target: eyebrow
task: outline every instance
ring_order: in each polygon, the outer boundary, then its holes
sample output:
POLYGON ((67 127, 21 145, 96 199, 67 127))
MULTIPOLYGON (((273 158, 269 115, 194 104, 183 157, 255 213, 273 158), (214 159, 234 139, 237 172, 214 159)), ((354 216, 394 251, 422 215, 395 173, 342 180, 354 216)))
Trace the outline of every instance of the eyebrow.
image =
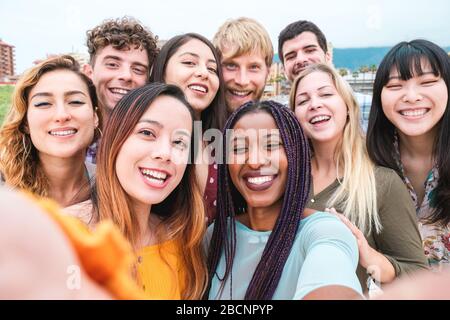
POLYGON ((157 126, 158 128, 162 128, 164 127, 160 122, 148 119, 142 119, 137 122, 139 123, 146 123, 157 126))
MULTIPOLYGON (((138 122, 139 123, 146 123, 157 126, 157 127, 161 129, 165 127, 159 122, 154 120, 147 119, 143 119, 138 122)), ((189 138, 190 138, 190 135, 184 131, 180 129, 176 130, 178 131, 175 131, 176 134, 180 134, 185 136, 189 138)))
MULTIPOLYGON (((317 89, 317 91, 321 90, 328 87, 332 88, 332 86, 330 85, 325 85, 317 89)), ((302 95, 306 95, 308 93, 304 92, 302 92, 298 94, 297 97, 302 95)))
MULTIPOLYGON (((112 55, 108 55, 104 57, 103 56, 103 61, 108 59, 112 59, 118 61, 123 61, 123 59, 117 56, 112 55)), ((148 69, 148 65, 142 63, 140 62, 134 61, 133 60, 132 65, 138 65, 143 67, 147 69, 148 69)))
MULTIPOLYGON (((185 52, 179 55, 181 57, 185 55, 189 55, 199 59, 201 57, 198 54, 190 52, 185 52)), ((209 62, 213 63, 217 65, 217 62, 213 59, 208 59, 208 63, 209 62)))
MULTIPOLYGON (((53 94, 49 92, 39 92, 35 94, 30 98, 30 100, 36 97, 49 97, 53 96, 53 94)), ((87 96, 84 92, 76 90, 71 90, 73 91, 64 92, 64 96, 66 97, 72 95, 79 94, 83 94, 81 95, 87 96)))

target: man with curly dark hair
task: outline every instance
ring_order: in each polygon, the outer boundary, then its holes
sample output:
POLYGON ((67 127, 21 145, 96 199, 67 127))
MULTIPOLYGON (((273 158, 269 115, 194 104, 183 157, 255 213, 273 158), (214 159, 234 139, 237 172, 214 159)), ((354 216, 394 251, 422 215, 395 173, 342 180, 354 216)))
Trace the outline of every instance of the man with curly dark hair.
POLYGON ((157 43, 158 38, 151 33, 152 32, 134 18, 125 16, 121 18, 105 20, 99 25, 87 31, 87 45, 90 56, 90 63, 84 67, 84 71, 94 82, 101 107, 107 120, 112 110, 120 99, 129 91, 147 84, 150 70, 154 60, 158 52, 157 43))
MULTIPOLYGON (((90 56, 90 63, 84 66, 84 73, 91 78, 96 88, 99 104, 103 114, 104 124, 106 124, 112 111, 120 99, 131 90, 145 85, 148 81, 151 68, 158 53, 157 41, 158 37, 153 35, 151 31, 134 18, 125 16, 121 18, 105 20, 99 25, 87 31, 87 45, 90 56)), ((94 143, 87 151, 87 160, 95 165, 98 144, 94 143)))

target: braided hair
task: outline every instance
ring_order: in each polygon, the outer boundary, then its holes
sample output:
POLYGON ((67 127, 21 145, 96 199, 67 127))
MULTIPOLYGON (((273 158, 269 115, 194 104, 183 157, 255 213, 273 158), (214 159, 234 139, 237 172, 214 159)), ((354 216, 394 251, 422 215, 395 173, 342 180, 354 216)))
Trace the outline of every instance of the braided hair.
MULTIPOLYGON (((232 129, 238 120, 245 114, 257 112, 266 112, 273 117, 280 133, 288 161, 288 170, 286 187, 282 207, 280 213, 247 289, 244 299, 255 300, 268 300, 272 298, 281 277, 284 266, 290 254, 307 200, 311 182, 311 172, 309 147, 307 139, 300 125, 292 111, 277 102, 271 101, 262 101, 260 102, 248 102, 235 111, 228 120, 223 131, 223 141, 226 141, 227 130, 232 129)), ((226 266, 223 278, 219 278, 222 282, 219 292, 219 297, 224 289, 226 280, 230 277, 230 292, 232 288, 232 269, 236 248, 236 235, 235 216, 240 207, 239 202, 243 199, 231 181, 226 161, 219 162, 217 185, 221 186, 218 191, 217 213, 210 245, 207 263, 209 276, 209 285, 204 298, 208 297, 212 280, 216 273, 216 269, 223 253, 225 256, 226 266)), ((223 149, 224 161, 226 157, 227 144, 223 143, 223 149)))

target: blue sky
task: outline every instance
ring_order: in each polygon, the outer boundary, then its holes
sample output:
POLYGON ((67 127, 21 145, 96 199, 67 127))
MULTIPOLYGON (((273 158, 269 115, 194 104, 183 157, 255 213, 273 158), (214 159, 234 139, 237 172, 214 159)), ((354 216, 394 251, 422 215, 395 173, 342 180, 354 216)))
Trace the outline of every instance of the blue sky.
POLYGON ((71 0, 67 1, 47 0, 0 0, 0 38, 16 47, 16 67, 19 73, 30 66, 34 60, 44 57, 49 53, 85 52, 85 32, 104 19, 132 14, 163 40, 178 34, 188 32, 198 32, 211 39, 217 29, 226 19, 244 16, 252 17, 262 23, 268 31, 276 49, 278 33, 289 23, 301 19, 311 20, 319 26, 335 47, 389 46, 403 40, 411 40, 415 38, 425 38, 443 46, 450 46, 450 2, 446 0, 364 0, 358 1, 342 0, 338 1, 326 0, 317 1, 289 0, 227 0, 223 1, 203 0, 166 0, 162 1, 122 0, 71 0))

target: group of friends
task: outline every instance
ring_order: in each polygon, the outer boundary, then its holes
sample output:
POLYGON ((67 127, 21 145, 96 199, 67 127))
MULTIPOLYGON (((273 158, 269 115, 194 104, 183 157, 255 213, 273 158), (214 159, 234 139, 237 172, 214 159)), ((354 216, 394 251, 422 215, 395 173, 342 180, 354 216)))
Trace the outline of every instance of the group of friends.
POLYGON ((287 105, 262 98, 275 52, 265 27, 250 17, 225 21, 211 41, 195 32, 175 36, 158 48, 156 36, 136 19, 125 17, 106 21, 86 32, 90 62, 82 67, 69 55, 51 57, 28 69, 15 86, 11 108, 0 130, 0 174, 4 188, 28 192, 25 196, 2 189, 1 245, 14 259, 2 267, 4 277, 10 279, 0 291, 22 297, 86 297, 173 299, 286 299, 355 298, 367 296, 399 278, 414 278, 417 273, 444 272, 450 267, 450 125, 449 104, 450 58, 442 48, 426 39, 398 43, 383 57, 376 74, 367 132, 361 128, 360 107, 350 86, 332 66, 325 36, 313 22, 302 20, 289 24, 279 34, 277 50, 292 91, 287 105), (87 284, 75 291, 68 289, 65 274, 68 265, 80 265, 87 284), (35 291, 23 283, 32 280, 35 291), (52 270, 52 276, 38 276, 52 270))

